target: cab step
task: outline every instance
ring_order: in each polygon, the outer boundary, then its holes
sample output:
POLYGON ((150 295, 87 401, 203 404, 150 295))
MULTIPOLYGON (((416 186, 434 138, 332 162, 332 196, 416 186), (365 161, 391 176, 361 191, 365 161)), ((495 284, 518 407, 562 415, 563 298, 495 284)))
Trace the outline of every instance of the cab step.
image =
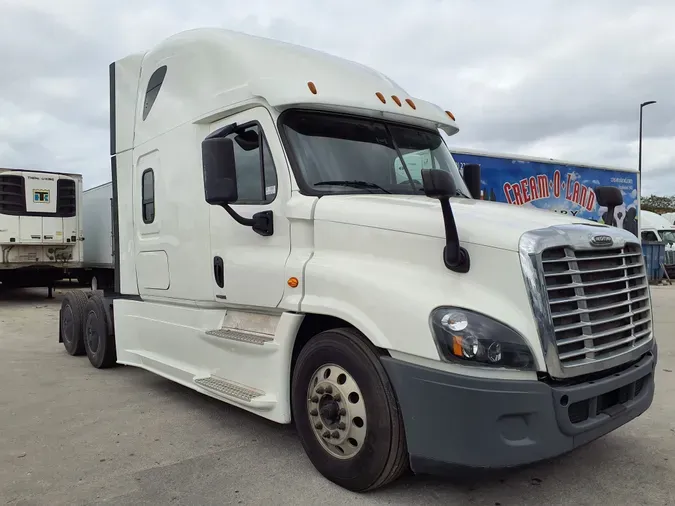
POLYGON ((261 346, 274 341, 274 336, 272 335, 252 331, 230 328, 222 328, 220 329, 206 331, 207 335, 219 338, 242 342, 261 346))
POLYGON ((193 382, 200 387, 217 396, 226 398, 255 409, 264 410, 268 410, 273 408, 277 402, 274 396, 269 395, 260 390, 212 375, 202 377, 194 377, 193 382))

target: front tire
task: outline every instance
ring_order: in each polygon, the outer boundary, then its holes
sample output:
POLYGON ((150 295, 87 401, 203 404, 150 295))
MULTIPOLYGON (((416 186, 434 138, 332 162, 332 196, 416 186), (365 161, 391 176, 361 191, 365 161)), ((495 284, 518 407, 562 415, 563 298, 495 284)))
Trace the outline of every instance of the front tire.
POLYGON ((376 489, 396 479, 406 470, 408 461, 403 422, 393 388, 377 355, 361 334, 353 329, 346 328, 324 331, 309 341, 299 354, 292 378, 292 409, 296 427, 304 449, 313 465, 324 477, 346 489, 357 492, 376 489))

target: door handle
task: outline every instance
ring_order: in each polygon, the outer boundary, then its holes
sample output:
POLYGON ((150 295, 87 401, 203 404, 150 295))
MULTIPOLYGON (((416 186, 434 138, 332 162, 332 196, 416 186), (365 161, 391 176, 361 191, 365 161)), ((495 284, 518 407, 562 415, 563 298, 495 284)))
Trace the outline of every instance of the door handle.
POLYGON ((220 288, 224 288, 224 264, 223 259, 219 256, 214 256, 214 276, 216 283, 220 288))

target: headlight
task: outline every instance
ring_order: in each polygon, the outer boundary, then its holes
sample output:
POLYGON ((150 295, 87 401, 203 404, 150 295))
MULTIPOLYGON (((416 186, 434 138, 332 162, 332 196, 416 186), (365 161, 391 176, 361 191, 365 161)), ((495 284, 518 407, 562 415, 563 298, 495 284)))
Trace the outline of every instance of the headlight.
POLYGON ((462 364, 500 368, 513 368, 529 370, 534 370, 534 358, 524 338, 514 330, 503 324, 484 315, 463 309, 448 307, 441 307, 434 310, 431 314, 431 323, 432 331, 443 360, 458 362, 462 364))

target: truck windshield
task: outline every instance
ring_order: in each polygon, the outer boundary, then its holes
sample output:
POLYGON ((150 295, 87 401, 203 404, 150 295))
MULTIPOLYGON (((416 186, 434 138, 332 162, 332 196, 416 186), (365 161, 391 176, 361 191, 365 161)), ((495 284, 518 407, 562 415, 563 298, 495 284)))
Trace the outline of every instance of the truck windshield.
POLYGON ((439 169, 451 173, 458 191, 458 196, 468 196, 469 192, 450 153, 438 132, 369 118, 359 118, 321 112, 287 111, 282 118, 284 137, 289 145, 296 176, 303 191, 313 194, 364 193, 420 194, 422 191, 421 169, 439 169))
POLYGON ((674 244, 675 242, 675 231, 671 230, 666 230, 668 231, 662 231, 661 235, 663 239, 663 243, 664 242, 668 244, 674 244))

